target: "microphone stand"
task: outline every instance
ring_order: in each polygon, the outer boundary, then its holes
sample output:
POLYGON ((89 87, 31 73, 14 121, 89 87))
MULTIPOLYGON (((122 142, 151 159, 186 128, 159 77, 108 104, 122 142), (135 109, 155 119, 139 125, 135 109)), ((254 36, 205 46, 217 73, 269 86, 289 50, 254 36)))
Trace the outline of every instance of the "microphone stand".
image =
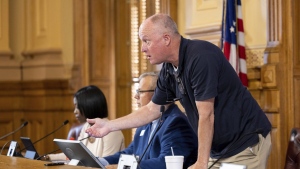
POLYGON ((34 144, 47 137, 55 132, 70 122, 67 120, 65 120, 61 126, 55 130, 51 132, 45 136, 34 142, 32 143, 34 144))
POLYGON ((44 157, 49 154, 51 154, 55 152, 60 150, 60 148, 57 149, 53 151, 42 155, 35 159, 35 160, 39 160, 40 158, 44 157))
POLYGON ((13 134, 24 127, 28 124, 28 121, 27 121, 23 123, 20 127, 13 131, 1 137, 0 140, 8 136, 13 134))
POLYGON ((139 167, 141 161, 148 149, 152 142, 155 135, 161 126, 163 122, 162 117, 162 113, 164 113, 165 109, 164 105, 163 107, 162 105, 160 108, 161 115, 159 119, 159 123, 160 122, 156 129, 152 135, 148 144, 142 155, 137 162, 137 167, 141 169, 140 166, 139 167))
POLYGON ((67 120, 65 120, 61 126, 48 134, 47 135, 32 143, 32 145, 27 146, 20 150, 19 153, 20 153, 24 150, 30 147, 36 143, 40 141, 45 138, 54 133, 58 130, 70 122, 67 120))

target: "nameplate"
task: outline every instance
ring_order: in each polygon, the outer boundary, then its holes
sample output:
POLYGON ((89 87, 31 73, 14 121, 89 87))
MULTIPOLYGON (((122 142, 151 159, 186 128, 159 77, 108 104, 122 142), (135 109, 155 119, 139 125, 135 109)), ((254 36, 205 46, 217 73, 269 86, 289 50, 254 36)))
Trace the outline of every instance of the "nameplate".
POLYGON ((231 164, 227 163, 221 163, 221 165, 220 169, 246 169, 248 168, 244 165, 231 164))
POLYGON ((119 160, 118 164, 118 168, 116 169, 137 169, 137 164, 138 164, 136 159, 134 155, 121 154, 119 160))
POLYGON ((72 159, 68 164, 69 165, 77 166, 79 162, 80 161, 76 159, 72 159))

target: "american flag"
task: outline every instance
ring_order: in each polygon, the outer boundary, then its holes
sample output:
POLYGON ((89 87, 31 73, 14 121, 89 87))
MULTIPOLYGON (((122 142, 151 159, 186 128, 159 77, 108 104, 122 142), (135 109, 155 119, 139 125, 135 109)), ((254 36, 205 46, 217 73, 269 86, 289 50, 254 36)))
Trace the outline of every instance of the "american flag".
POLYGON ((233 67, 239 76, 240 79, 244 86, 248 87, 247 71, 246 62, 246 58, 244 38, 244 29, 243 24, 242 13, 241 0, 227 0, 223 8, 224 13, 223 14, 223 22, 222 35, 223 45, 222 45, 225 57, 226 57, 233 67))

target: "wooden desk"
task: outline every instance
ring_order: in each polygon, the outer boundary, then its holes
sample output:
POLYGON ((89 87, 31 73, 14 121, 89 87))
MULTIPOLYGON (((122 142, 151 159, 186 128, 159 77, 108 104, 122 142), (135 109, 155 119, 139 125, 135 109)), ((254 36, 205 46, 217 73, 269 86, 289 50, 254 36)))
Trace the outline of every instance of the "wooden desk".
MULTIPOLYGON (((7 169, 42 169, 40 168, 49 169, 84 169, 93 168, 91 167, 76 166, 68 165, 49 166, 44 166, 45 163, 49 163, 45 161, 35 160, 34 160, 18 157, 11 157, 3 155, 0 155, 0 168, 7 169)), ((116 166, 107 166, 107 169, 112 169, 116 168, 116 166)))

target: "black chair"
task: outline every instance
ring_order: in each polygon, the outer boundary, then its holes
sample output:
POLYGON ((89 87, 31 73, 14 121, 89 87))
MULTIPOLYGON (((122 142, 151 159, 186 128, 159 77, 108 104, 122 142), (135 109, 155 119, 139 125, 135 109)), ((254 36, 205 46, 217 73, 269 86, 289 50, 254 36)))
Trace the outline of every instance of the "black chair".
POLYGON ((286 156, 286 160, 284 169, 300 169, 300 128, 293 128, 291 132, 290 138, 287 150, 286 156))
POLYGON ((68 134, 67 139, 70 140, 78 140, 78 138, 82 129, 82 128, 85 123, 75 123, 77 124, 73 124, 68 134))

